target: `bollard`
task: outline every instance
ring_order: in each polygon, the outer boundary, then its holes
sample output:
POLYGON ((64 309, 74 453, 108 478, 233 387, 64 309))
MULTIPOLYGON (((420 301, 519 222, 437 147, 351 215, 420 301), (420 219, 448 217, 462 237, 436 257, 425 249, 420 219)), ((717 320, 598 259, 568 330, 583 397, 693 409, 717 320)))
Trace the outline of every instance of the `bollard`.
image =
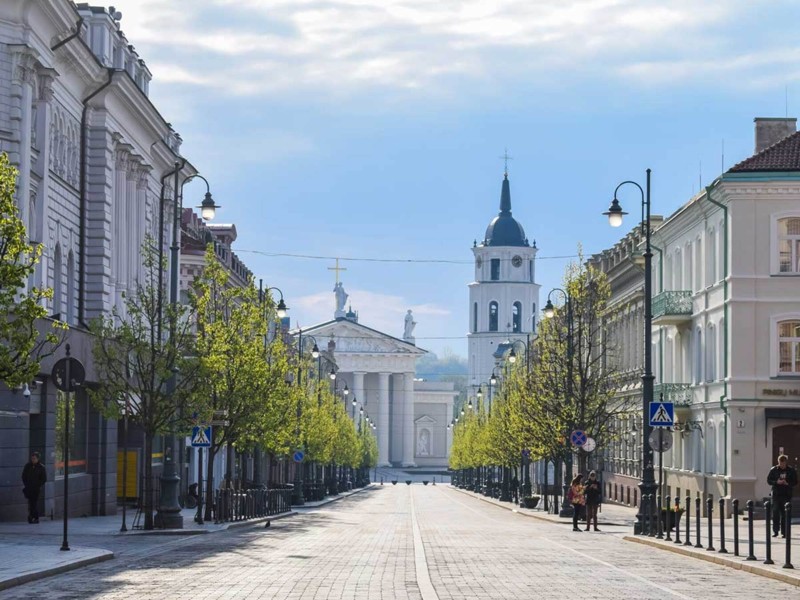
POLYGON ((734 556, 739 556, 739 532, 738 528, 739 522, 739 499, 734 499, 732 503, 733 507, 733 524, 734 546, 734 556))
POLYGON ((725 529, 724 525, 725 511, 725 501, 723 498, 719 498, 719 513, 720 535, 720 548, 717 553, 727 554, 728 552, 726 548, 725 541, 725 529))
POLYGON ((787 502, 784 507, 785 513, 785 563, 782 568, 788 569, 792 569, 794 568, 791 562, 791 502, 787 502))
POLYGON ((646 536, 650 536, 653 528, 652 525, 651 497, 651 495, 643 495, 641 501, 645 503, 644 508, 644 513, 646 517, 646 528, 642 534, 646 536))
POLYGON ((675 539, 674 544, 681 544, 680 533, 680 525, 679 520, 677 516, 680 510, 680 498, 676 495, 675 502, 675 513, 676 517, 675 524, 675 539))
POLYGON ((655 508, 655 497, 652 493, 649 497, 648 506, 648 511, 650 516, 649 531, 649 537, 656 537, 656 527, 654 510, 655 508))
POLYGON ((686 524, 686 531, 685 540, 683 545, 687 546, 691 546, 691 530, 690 526, 691 508, 691 496, 687 494, 685 502, 686 524))
POLYGON ((706 548, 707 551, 714 551, 715 549, 713 545, 713 502, 711 498, 706 498, 706 514, 708 534, 708 545, 706 548))
MULTIPOLYGON (((666 509, 664 512, 664 523, 666 530, 666 534, 665 539, 668 541, 672 541, 671 535, 671 531, 674 519, 674 514, 671 508, 671 496, 667 495, 666 498, 666 509)), ((659 509, 659 523, 661 523, 661 512, 659 509)))
POLYGON ((763 564, 774 564, 774 562, 771 558, 771 531, 772 505, 772 501, 769 499, 764 502, 764 506, 766 513, 765 526, 766 524, 766 557, 763 564))
MULTIPOLYGON (((662 503, 661 494, 659 493, 657 497, 656 511, 657 519, 657 524, 656 528, 657 532, 655 537, 659 539, 664 539, 663 530, 663 525, 661 517, 663 508, 662 503)), ((669 505, 668 501, 666 505, 669 505)))
POLYGON ((697 548, 702 548, 701 535, 701 500, 698 496, 695 500, 695 523, 696 529, 695 533, 696 541, 694 547, 697 548))
POLYGON ((746 559, 748 561, 752 561, 756 560, 756 556, 754 554, 754 539, 753 532, 754 528, 753 523, 753 514, 754 504, 753 500, 748 500, 746 504, 747 508, 748 516, 748 549, 749 553, 746 559))

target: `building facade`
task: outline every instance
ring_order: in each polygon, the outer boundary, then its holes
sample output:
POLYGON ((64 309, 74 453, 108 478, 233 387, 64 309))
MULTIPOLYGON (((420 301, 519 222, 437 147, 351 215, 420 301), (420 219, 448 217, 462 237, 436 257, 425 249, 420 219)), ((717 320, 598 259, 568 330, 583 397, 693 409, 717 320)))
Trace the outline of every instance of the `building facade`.
POLYGON ((510 186, 507 172, 502 183, 499 214, 489 223, 481 244, 476 241, 472 249, 475 262, 475 279, 469 286, 469 330, 468 339, 469 383, 476 386, 487 383, 495 371, 504 350, 510 351, 509 341, 527 343, 529 336, 535 332, 540 287, 535 281, 535 259, 537 251, 535 243, 530 244, 522 225, 512 217, 510 186))
MULTIPOLYGON (((124 315, 123 294, 133 289, 143 274, 140 248, 148 234, 157 239, 168 232, 169 217, 161 229, 161 198, 172 198, 172 173, 176 161, 181 160, 180 178, 194 174, 193 166, 179 157, 181 139, 148 98, 151 73, 121 30, 118 13, 65 0, 10 0, 0 3, 0 148, 18 169, 17 202, 31 241, 43 244, 44 252, 30 285, 53 288, 55 297, 46 306, 51 319, 63 320, 71 326, 65 340, 87 369, 87 388, 96 382, 92 360, 92 341, 86 330, 91 320, 116 308, 124 315)), ((42 497, 44 515, 58 515, 62 506, 62 476, 66 467, 70 473, 70 514, 112 514, 116 509, 117 422, 106 420, 92 407, 84 390, 75 394, 69 465, 65 465, 61 453, 63 394, 57 393, 48 376, 55 360, 64 355, 64 346, 42 364, 42 373, 23 390, 0 390, 0 519, 23 519, 27 511, 19 487, 20 472, 32 450, 41 451, 49 478, 42 497)))

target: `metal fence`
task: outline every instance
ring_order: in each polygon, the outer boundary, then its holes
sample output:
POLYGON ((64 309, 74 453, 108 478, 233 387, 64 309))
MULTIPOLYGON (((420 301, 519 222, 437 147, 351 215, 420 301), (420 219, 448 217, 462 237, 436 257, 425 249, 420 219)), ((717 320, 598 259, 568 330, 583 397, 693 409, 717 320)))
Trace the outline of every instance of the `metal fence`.
POLYGON ((245 490, 229 489, 216 490, 214 500, 214 523, 231 522, 276 515, 291 511, 291 503, 292 487, 286 487, 281 489, 249 489, 245 490))
POLYGON ((715 526, 713 500, 707 499, 705 503, 705 516, 702 515, 702 499, 687 496, 682 507, 679 498, 672 499, 668 495, 662 510, 660 499, 644 496, 642 505, 645 510, 641 527, 641 535, 661 539, 685 546, 704 548, 703 538, 705 529, 705 551, 729 554, 728 543, 732 543, 732 556, 740 556, 740 545, 747 543, 747 561, 760 560, 755 554, 755 542, 760 537, 764 544, 764 564, 775 564, 773 557, 773 538, 778 553, 783 546, 784 558, 783 568, 793 569, 791 556, 792 546, 792 502, 779 502, 777 507, 770 498, 763 503, 765 518, 763 527, 755 524, 754 515, 756 504, 752 499, 746 502, 744 514, 746 518, 745 535, 740 538, 740 503, 738 499, 733 499, 730 523, 733 537, 726 535, 726 499, 718 499, 718 518, 715 526), (680 539, 683 528, 684 540, 680 539), (685 515, 683 526, 680 520, 685 515))
MULTIPOLYGON (((147 478, 142 475, 139 479, 139 492, 136 505, 136 511, 131 529, 144 529, 144 520, 146 505, 146 487, 147 478)), ((154 512, 158 510, 160 495, 161 480, 159 476, 151 476, 150 495, 152 499, 152 505, 154 512)))

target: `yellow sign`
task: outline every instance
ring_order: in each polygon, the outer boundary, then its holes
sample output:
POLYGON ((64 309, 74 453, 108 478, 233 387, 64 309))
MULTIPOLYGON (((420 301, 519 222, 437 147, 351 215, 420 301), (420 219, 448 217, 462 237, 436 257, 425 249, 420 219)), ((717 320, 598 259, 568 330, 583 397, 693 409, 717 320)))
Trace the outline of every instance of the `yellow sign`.
MULTIPOLYGON (((138 450, 128 450, 127 455, 127 483, 125 493, 128 498, 138 498, 137 484, 138 478, 138 450)), ((123 498, 123 483, 124 459, 125 455, 122 450, 118 450, 117 457, 117 498, 123 498)))

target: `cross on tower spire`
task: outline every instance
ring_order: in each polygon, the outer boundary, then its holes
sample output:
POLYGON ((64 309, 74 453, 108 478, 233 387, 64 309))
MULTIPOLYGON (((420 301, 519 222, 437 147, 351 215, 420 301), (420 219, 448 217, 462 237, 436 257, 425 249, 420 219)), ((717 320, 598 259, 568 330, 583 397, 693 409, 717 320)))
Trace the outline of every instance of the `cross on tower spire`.
POLYGON ((514 159, 508 153, 507 147, 504 152, 504 155, 500 157, 504 162, 504 173, 507 178, 508 175, 508 161, 514 159))

